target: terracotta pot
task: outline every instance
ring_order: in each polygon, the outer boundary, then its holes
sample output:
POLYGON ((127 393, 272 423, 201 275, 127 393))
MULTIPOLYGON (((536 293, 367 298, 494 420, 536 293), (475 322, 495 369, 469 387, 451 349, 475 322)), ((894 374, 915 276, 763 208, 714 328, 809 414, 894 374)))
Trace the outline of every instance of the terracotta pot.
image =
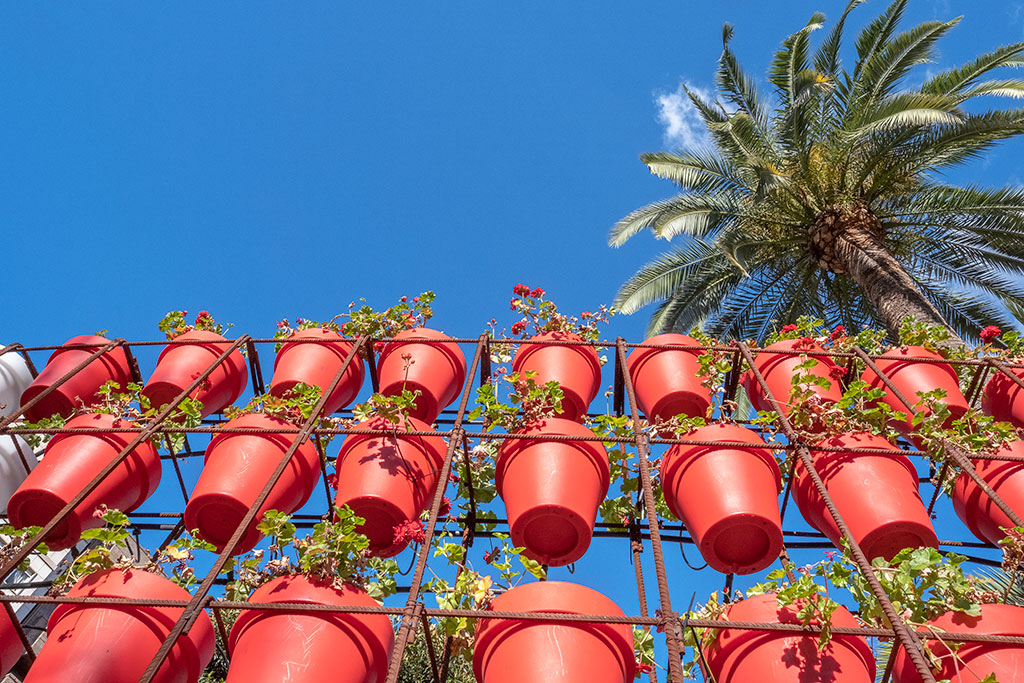
POLYGON ((429 424, 433 422, 444 408, 451 404, 459 395, 462 390, 466 373, 466 360, 456 343, 417 341, 424 339, 449 339, 443 333, 427 328, 415 328, 398 333, 394 338, 403 340, 389 342, 381 352, 378 364, 378 374, 380 393, 387 395, 400 395, 403 388, 422 392, 417 399, 416 408, 410 415, 429 424), (411 363, 407 365, 404 355, 411 355, 411 363))
MULTIPOLYGON (((481 683, 520 683, 524 681, 542 681, 546 683, 627 683, 633 680, 636 668, 631 628, 623 624, 485 619, 477 621, 473 661, 475 677, 481 683)), ((530 612, 552 612, 621 617, 623 611, 607 597, 587 587, 560 581, 546 581, 521 585, 497 597, 488 609, 495 611, 530 612)))
MULTIPOLYGON (((311 328, 294 332, 284 344, 275 359, 273 379, 270 388, 270 393, 276 396, 283 396, 295 386, 300 383, 318 387, 323 391, 328 387, 352 350, 352 344, 333 331, 321 328, 311 328), (294 343, 302 339, 330 340, 330 343, 294 343)), ((323 413, 329 415, 351 403, 359 392, 364 379, 364 366, 361 357, 355 356, 326 402, 323 413)))
MULTIPOLYGON (((853 433, 824 439, 817 446, 878 448, 892 451, 892 455, 849 453, 812 450, 814 465, 853 536, 869 560, 879 556, 888 560, 905 547, 937 547, 937 538, 918 491, 918 474, 909 459, 882 437, 864 433, 853 433)), ((796 466, 793 497, 803 516, 811 526, 827 535, 837 548, 842 548, 841 535, 805 468, 798 459, 796 466)))
MULTIPOLYGON (((123 348, 117 347, 97 358, 54 390, 24 414, 26 421, 35 422, 55 414, 68 417, 83 404, 92 404, 97 398, 97 392, 107 381, 117 381, 123 389, 133 380, 127 357, 123 348)), ((26 404, 49 387, 100 348, 111 341, 104 337, 91 335, 81 335, 69 339, 64 345, 86 344, 85 348, 58 348, 52 354, 43 370, 21 395, 21 406, 26 404)))
MULTIPOLYGON (((946 391, 945 401, 951 413, 950 422, 964 414, 969 406, 960 389, 956 371, 946 363, 939 364, 916 362, 910 359, 916 357, 942 359, 941 355, 919 346, 906 346, 888 351, 874 361, 880 370, 888 376, 896 387, 912 404, 916 404, 920 398, 917 393, 941 389, 946 391)), ((909 415, 905 421, 894 421, 892 426, 908 436, 914 431, 907 407, 888 390, 881 378, 867 367, 861 377, 872 388, 881 388, 887 392, 882 400, 894 410, 909 415)))
MULTIPOLYGON (((759 353, 754 360, 756 366, 763 376, 770 390, 779 404, 784 414, 788 415, 790 411, 789 400, 793 377, 797 372, 795 368, 806 360, 797 355, 790 355, 778 353, 759 353)), ((816 361, 816 366, 805 372, 828 380, 832 384, 828 390, 812 385, 809 389, 824 402, 838 402, 842 397, 842 389, 839 381, 832 378, 831 374, 838 369, 835 363, 827 356, 807 356, 816 361)), ((756 410, 771 411, 772 405, 761 389, 752 372, 748 370, 740 379, 756 410)), ((765 350, 794 351, 807 353, 824 352, 823 347, 816 343, 800 347, 798 338, 777 342, 766 347, 765 350)))
POLYGON ((37 457, 26 441, 22 437, 15 435, 0 436, 0 512, 6 514, 8 501, 38 462, 37 457))
MULTIPOLYGON (((137 683, 182 613, 184 607, 170 607, 82 604, 59 604, 50 616, 47 628, 47 639, 26 679, 26 683, 137 683)), ((139 570, 112 569, 98 572, 82 579, 69 592, 68 597, 121 598, 188 601, 192 595, 164 577, 139 570)), ((211 619, 204 612, 188 631, 180 636, 154 678, 155 683, 196 683, 214 654, 215 638, 211 619)))
MULTIPOLYGON (((872 652, 865 638, 834 634, 825 649, 818 652, 818 634, 799 635, 785 632, 730 629, 721 629, 717 638, 705 651, 707 666, 718 683, 755 683, 763 681, 777 683, 874 683, 875 664, 872 652)), ((779 609, 775 594, 763 594, 729 605, 723 618, 732 621, 779 623, 799 623, 792 605, 779 609)), ((839 606, 833 614, 831 624, 840 627, 859 627, 858 623, 846 608, 839 606)))
POLYGON ((346 438, 336 459, 338 488, 335 503, 338 507, 348 506, 358 515, 366 520, 359 530, 370 539, 370 549, 376 556, 389 557, 398 554, 407 546, 408 542, 395 543, 394 526, 417 519, 428 508, 434 494, 447 449, 445 441, 439 436, 415 436, 402 434, 407 431, 433 431, 427 424, 412 417, 399 426, 379 417, 356 425, 355 429, 396 430, 393 435, 383 436, 352 434, 346 438))
MULTIPOLYGON (((954 683, 976 683, 992 673, 1000 683, 1013 683, 1021 680, 1024 673, 1024 647, 1016 645, 970 642, 962 643, 955 655, 948 646, 940 641, 930 640, 927 645, 942 661, 941 669, 935 675, 936 680, 947 679, 954 683)), ((1000 604, 981 605, 981 616, 972 617, 960 612, 948 612, 926 623, 933 629, 948 632, 967 633, 973 635, 995 635, 1024 636, 1024 607, 1000 604)), ((921 678, 902 648, 894 662, 893 677, 894 683, 917 683, 921 678)))
POLYGON ((694 430, 683 437, 688 439, 742 442, 752 444, 751 448, 673 445, 662 459, 661 478, 666 502, 673 513, 684 522, 706 562, 715 570, 725 573, 748 574, 764 569, 778 557, 783 543, 778 497, 781 487, 781 472, 765 442, 752 431, 736 425, 714 424, 694 430))
MULTIPOLYGON (((206 451, 204 468, 184 512, 186 529, 198 529, 202 537, 222 551, 297 436, 294 432, 258 434, 219 433, 213 437, 206 451)), ((266 510, 275 509, 285 513, 293 513, 305 504, 312 493, 320 476, 320 460, 314 444, 308 438, 300 445, 264 503, 234 550, 235 555, 242 554, 255 547, 262 537, 256 527, 266 510)), ((298 429, 292 424, 261 413, 243 414, 226 423, 225 428, 298 429)))
MULTIPOLYGON (((498 492, 505 504, 514 547, 526 547, 524 554, 544 564, 560 566, 574 562, 583 556, 589 546, 598 509, 608 492, 610 477, 607 453, 600 441, 546 441, 534 439, 505 439, 502 444, 496 466, 495 478, 498 492)), ((593 437, 594 433, 573 420, 550 418, 529 425, 515 434, 593 437)))
MULTIPOLYGON (((393 630, 389 618, 383 614, 243 610, 232 628, 228 643, 231 659, 227 683, 275 683, 325 681, 336 683, 379 683, 385 680, 393 645, 393 630)), ((248 600, 254 603, 275 603, 288 602, 337 606, 380 606, 366 592, 347 584, 341 589, 332 587, 329 581, 296 575, 277 578, 258 588, 248 600)))
MULTIPOLYGON (((1024 428, 1024 396, 1021 388, 1010 378, 998 371, 993 371, 992 377, 985 386, 981 399, 981 404, 983 411, 1000 421, 1009 422, 1019 428, 1024 428)), ((1024 368, 1010 369, 1013 374, 1020 378, 1024 378, 1024 368)))
POLYGON ((6 609, 0 609, 0 676, 5 676, 15 665, 25 652, 24 647, 13 622, 6 609))
MULTIPOLYGON (((13 495, 8 504, 8 513, 14 526, 21 527, 46 524, 136 437, 139 432, 110 432, 93 434, 57 434, 47 444, 44 456, 13 495)), ((149 441, 143 441, 47 536, 46 541, 52 551, 69 548, 80 540, 82 531, 103 526, 103 521, 93 517, 93 512, 101 505, 127 512, 135 510, 157 489, 161 476, 161 462, 157 451, 149 441)), ((117 422, 112 415, 91 413, 76 416, 66 424, 67 428, 84 428, 107 429, 116 427, 135 428, 135 424, 122 420, 117 422)))
MULTIPOLYGON (((513 371, 523 374, 531 371, 536 373, 534 379, 537 385, 543 385, 550 381, 556 381, 563 389, 562 412, 560 418, 577 421, 587 414, 588 407, 601 388, 601 367, 599 357, 594 348, 589 346, 546 346, 526 342, 519 347, 513 360, 513 371)), ((530 338, 534 340, 583 341, 579 336, 566 332, 547 332, 530 338)))
MULTIPOLYGON (((712 401, 710 390, 701 384, 699 357, 704 352, 696 350, 664 349, 638 347, 627 357, 627 366, 633 383, 639 409, 652 421, 666 420, 680 414, 703 418, 712 401)), ((687 336, 678 334, 664 334, 647 339, 644 343, 660 344, 699 345, 697 341, 687 336)))
MULTIPOLYGON (((0 418, 8 416, 14 412, 20 405, 20 398, 23 393, 33 381, 32 373, 24 357, 16 351, 11 351, 0 355, 0 418)), ((4 345, 0 345, 0 350, 4 349, 4 345)))
MULTIPOLYGON (((165 347, 158 358, 156 369, 141 392, 150 399, 153 408, 158 409, 169 403, 182 392, 232 344, 222 336, 211 331, 193 330, 178 336, 165 347), (175 344, 174 341, 208 341, 208 344, 175 344)), ((201 413, 203 417, 219 412, 236 401, 243 393, 248 383, 248 370, 246 362, 240 351, 236 349, 207 376, 206 381, 189 395, 202 402, 203 406, 201 413)))
MULTIPOLYGON (((962 472, 956 480, 951 496, 955 512, 973 534, 980 540, 995 544, 1004 538, 1005 534, 999 527, 1011 528, 1016 526, 992 501, 969 476, 962 472)), ((973 460, 975 468, 982 478, 1003 500, 1013 510, 1019 514, 1024 514, 1024 463, 992 460, 973 460)), ((1024 441, 1015 441, 1001 447, 996 453, 1019 457, 1024 455, 1024 441)))

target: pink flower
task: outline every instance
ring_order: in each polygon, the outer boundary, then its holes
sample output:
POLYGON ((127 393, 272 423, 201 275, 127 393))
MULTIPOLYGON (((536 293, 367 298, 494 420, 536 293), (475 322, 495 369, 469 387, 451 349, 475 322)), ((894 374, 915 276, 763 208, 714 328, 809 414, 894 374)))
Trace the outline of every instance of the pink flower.
POLYGON ((990 343, 995 338, 1001 335, 1001 331, 999 327, 991 325, 984 328, 979 334, 980 337, 983 343, 990 343))
POLYGON ((419 519, 414 520, 409 520, 398 525, 393 528, 394 540, 395 544, 402 543, 408 543, 410 542, 420 544, 424 542, 425 538, 425 534, 423 524, 419 519))

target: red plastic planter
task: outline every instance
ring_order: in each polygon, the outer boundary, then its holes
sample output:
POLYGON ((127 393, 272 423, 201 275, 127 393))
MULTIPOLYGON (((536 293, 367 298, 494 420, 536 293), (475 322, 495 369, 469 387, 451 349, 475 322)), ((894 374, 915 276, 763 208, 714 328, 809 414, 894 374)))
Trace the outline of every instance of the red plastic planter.
MULTIPOLYGON (((68 417, 84 403, 88 405, 96 401, 98 389, 109 381, 117 381, 123 389, 133 380, 124 348, 116 347, 94 360, 54 390, 24 414, 27 421, 34 422, 55 414, 68 417)), ((21 406, 26 404, 110 341, 105 337, 90 335, 81 335, 69 339, 64 346, 82 344, 89 345, 83 348, 58 348, 51 355, 45 367, 21 396, 21 406)))
MULTIPOLYGON (((524 681, 542 681, 546 683, 628 683, 634 679, 636 669, 631 628, 626 624, 482 619, 477 624, 473 661, 476 679, 481 683, 520 683, 524 681)), ((606 616, 623 616, 621 609, 607 597, 587 587, 561 581, 548 581, 521 585, 497 597, 488 609, 496 611, 528 612, 549 612, 606 616)))
POLYGON ((0 609, 0 676, 6 675, 15 665, 26 650, 6 609, 0 609))
POLYGON ((395 430, 390 436, 352 434, 347 437, 337 457, 337 472, 338 488, 335 503, 338 507, 348 506, 367 521, 359 530, 369 538, 371 551, 376 555, 388 557, 398 554, 409 544, 404 541, 396 543, 393 529, 402 523, 418 519, 431 502, 446 452, 446 444, 440 436, 416 436, 403 434, 408 431, 433 431, 427 424, 411 417, 407 423, 398 426, 382 418, 375 418, 357 425, 354 429, 379 430, 395 430))
MULTIPOLYGON (((995 371, 993 377, 986 385, 983 393, 981 403, 983 411, 1000 421, 1009 422, 1019 428, 1024 428, 1024 390, 1012 379, 1001 372, 995 371)), ((1010 371, 1019 378, 1024 378, 1024 368, 1011 368, 1010 371)))
MULTIPOLYGON (((935 675, 936 680, 947 679, 955 683, 976 683, 992 673, 1000 683, 1019 681, 1024 670, 1024 647, 1017 645, 974 642, 964 642, 954 656, 949 646, 939 641, 928 641, 929 648, 942 660, 942 667, 935 675)), ((981 605, 982 614, 978 617, 972 617, 960 612, 949 612, 928 622, 929 630, 965 633, 973 635, 993 635, 1024 636, 1024 607, 1000 604, 981 605)), ((917 683, 921 678, 902 648, 894 662, 893 677, 894 683, 917 683)))
MULTIPOLYGON (((800 635, 782 632, 730 629, 720 629, 717 639, 705 651, 707 666, 718 683, 874 683, 875 664, 872 652, 865 638, 834 634, 824 651, 818 652, 818 634, 800 635)), ((791 607, 778 608, 775 594, 763 594, 729 605, 724 616, 726 620, 744 622, 799 623, 791 607)), ((840 627, 859 627, 858 623, 846 608, 839 606, 833 614, 831 624, 840 627)))
MULTIPOLYGON (((909 459, 882 437, 865 433, 854 433, 824 439, 818 446, 876 448, 891 450, 892 455, 812 451, 814 465, 853 536, 869 560, 879 556, 888 560, 905 547, 937 547, 937 538, 918 491, 918 474, 909 459)), ((810 525, 828 536, 838 549, 842 547, 841 535, 803 464, 798 460, 796 465, 793 497, 804 517, 810 525)))
MULTIPOLYGON (((699 358, 703 352, 698 350, 664 349, 637 347, 628 357, 627 364, 634 387, 639 407, 651 421, 666 420, 680 414, 696 417, 704 416, 712 401, 710 390, 701 384, 699 358)), ((648 339, 643 343, 699 346, 699 342, 687 336, 678 334, 663 334, 648 339)))
MULTIPOLYGON (((807 359, 800 358, 799 353, 820 353, 825 351, 819 344, 800 345, 798 338, 777 342, 766 347, 765 350, 796 351, 799 355, 791 355, 779 353, 758 353, 753 362, 763 376, 769 388, 785 414, 789 413, 789 399, 792 386, 792 378, 797 372, 795 368, 807 359)), ((837 402, 843 397, 840 382, 831 376, 838 366, 827 356, 808 356, 817 362, 813 368, 805 372, 828 380, 832 384, 828 390, 812 385, 809 389, 824 402, 837 402)), ((742 376, 742 382, 755 408, 762 411, 772 411, 772 405, 763 392, 752 371, 749 371, 742 376)))
MULTIPOLYGON (((995 504, 967 474, 961 473, 957 479, 952 494, 953 507, 957 515, 978 539, 996 544, 1006 535, 999 527, 1010 528, 1016 526, 995 504)), ((1019 514, 1024 514, 1024 463, 992 460, 973 460, 975 468, 984 480, 1010 508, 1019 514)), ((1019 457, 1024 456, 1024 441, 1015 441, 1000 448, 996 453, 1019 457)))
MULTIPOLYGON (((284 395, 300 382, 326 390, 352 350, 352 344, 333 331, 321 328, 311 328, 294 332, 284 344, 275 359, 273 379, 270 388, 270 393, 279 397, 284 395), (294 343, 302 339, 329 340, 329 343, 294 343)), ((328 415, 346 406, 354 400, 362 385, 365 373, 362 359, 357 355, 350 363, 327 401, 323 413, 328 415)))
MULTIPOLYGON (((228 683, 268 683, 330 681, 334 683, 367 683, 384 681, 393 647, 393 634, 391 622, 386 615, 378 614, 275 610, 271 611, 246 610, 242 612, 232 628, 229 639, 231 662, 227 678, 228 683)), ((288 602, 336 606, 380 606, 367 593, 350 585, 334 589, 329 581, 294 575, 275 579, 258 588, 248 600, 254 603, 275 603, 288 602)))
MULTIPOLYGON (((149 398, 153 408, 159 409, 170 402, 181 393, 232 344, 221 335, 205 330, 192 330, 178 336, 165 347, 158 358, 156 369, 141 392, 149 398), (210 343, 198 344, 175 344, 174 341, 205 341, 210 343)), ((234 403, 242 394, 248 384, 248 371, 245 359, 237 348, 207 376, 206 380, 189 396, 203 402, 202 416, 206 417, 234 403)))
MULTIPOLYGON (((182 613, 184 607, 105 605, 93 604, 59 604, 49 618, 46 642, 25 679, 26 683, 137 683, 182 613)), ((95 573, 79 581, 67 595, 72 598, 121 598, 188 601, 192 595, 164 577, 139 570, 112 569, 95 573)), ((154 678, 155 683, 195 683, 212 658, 215 645, 215 636, 210 618, 204 614, 199 617, 188 631, 180 636, 154 678)))
POLYGON ((697 544, 706 562, 715 570, 725 573, 749 574, 765 568, 777 558, 783 543, 778 497, 781 486, 781 473, 765 442, 752 431, 736 425, 716 424, 700 428, 686 435, 686 439, 744 442, 754 446, 749 448, 674 445, 664 456, 661 467, 661 479, 666 501, 673 514, 683 521, 697 544))
MULTIPOLYGON (((495 480, 498 492, 506 506, 513 545, 525 547, 524 554, 544 564, 559 566, 574 562, 584 555, 590 543, 598 509, 609 488, 610 477, 607 453, 600 441, 545 441, 537 439, 505 439, 496 466, 495 480)), ((516 434, 592 437, 594 433, 573 420, 550 418, 529 425, 516 434)))
MULTIPOLYGON (((297 436, 295 425, 261 413, 241 415, 225 424, 225 428, 290 429, 293 433, 242 434, 238 433, 219 433, 213 437, 206 451, 204 468, 184 512, 185 527, 190 530, 198 529, 202 537, 222 551, 297 436)), ((251 550, 262 537, 256 527, 266 510, 274 509, 290 514, 305 504, 315 487, 320 475, 320 460, 314 444, 308 438, 300 445, 264 503, 234 550, 235 556, 251 550)))
MULTIPOLYGON (((941 355, 919 346, 905 346, 888 352, 873 360, 880 370, 888 376, 894 385, 912 404, 916 404, 920 398, 917 393, 941 389, 946 391, 945 401, 951 413, 950 422, 967 412, 968 404, 960 389, 956 372, 949 364, 915 362, 912 357, 942 359, 941 355)), ((892 423, 893 427, 908 435, 913 431, 909 412, 904 404, 888 390, 881 378, 867 367, 861 378, 872 388, 881 388, 887 392, 882 400, 894 410, 908 415, 906 421, 892 423)))
POLYGON ((400 395, 403 388, 421 393, 417 400, 416 410, 411 412, 411 416, 429 424, 435 420, 441 411, 455 400, 462 390, 466 373, 466 360, 456 343, 416 341, 426 339, 449 339, 443 333, 427 328, 415 328, 398 333, 394 338, 403 340, 389 342, 381 352, 378 364, 378 374, 380 393, 387 395, 400 395), (406 355, 412 356, 407 368, 406 355))
MULTIPOLYGON (((513 362, 513 371, 523 374, 531 371, 536 373, 534 379, 539 386, 555 380, 563 389, 562 412, 560 417, 569 420, 580 420, 599 391, 601 382, 601 366, 597 352, 591 346, 552 346, 524 343, 516 352, 513 362)), ((547 332, 530 338, 534 340, 583 341, 579 336, 566 332, 547 332)))
MULTIPOLYGON (((81 490, 135 438, 138 432, 110 432, 93 434, 57 434, 47 445, 44 457, 28 476, 8 502, 8 513, 14 527, 44 526, 81 490)), ((93 512, 101 505, 127 512, 137 509, 157 488, 161 477, 161 463, 158 453, 149 441, 143 441, 47 536, 46 541, 51 549, 66 549, 77 543, 83 530, 103 526, 103 521, 93 517, 93 512)), ((67 428, 135 428, 134 424, 106 414, 82 414, 67 422, 67 428)))

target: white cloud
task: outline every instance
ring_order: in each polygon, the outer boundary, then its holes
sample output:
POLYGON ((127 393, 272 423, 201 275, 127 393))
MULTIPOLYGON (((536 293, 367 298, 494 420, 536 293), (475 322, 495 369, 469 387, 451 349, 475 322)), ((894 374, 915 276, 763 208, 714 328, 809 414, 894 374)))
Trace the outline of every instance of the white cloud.
MULTIPOLYGON (((707 146, 710 141, 708 132, 699 114, 681 84, 674 92, 655 92, 655 100, 658 110, 656 119, 664 126, 663 137, 665 145, 685 149, 693 149, 707 146)), ((686 83, 689 89, 707 99, 711 99, 711 95, 708 91, 686 83)))

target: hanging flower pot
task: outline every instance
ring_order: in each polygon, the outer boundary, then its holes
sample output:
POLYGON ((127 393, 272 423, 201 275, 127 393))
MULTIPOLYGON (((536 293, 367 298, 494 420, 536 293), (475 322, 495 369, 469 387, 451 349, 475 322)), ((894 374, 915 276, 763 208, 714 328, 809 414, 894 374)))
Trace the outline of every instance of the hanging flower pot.
MULTIPOLYGON (((184 512, 186 529, 198 529, 202 537, 222 551, 297 436, 294 424, 262 413, 248 413, 235 418, 225 424, 225 428, 289 429, 293 432, 256 434, 220 433, 214 436, 206 450, 204 468, 184 512)), ((320 474, 320 460, 314 444, 308 439, 301 443, 254 519, 234 550, 235 556, 251 550, 262 537, 256 527, 265 512, 271 508, 290 514, 304 505, 314 490, 320 474)))
MULTIPOLYGON (((279 610, 267 611, 243 610, 232 628, 228 643, 231 659, 227 683, 275 683, 289 681, 337 681, 341 683, 368 683, 385 681, 393 645, 393 629, 389 618, 382 614, 279 610)), ((258 588, 248 600, 254 603, 297 603, 336 606, 379 606, 365 591, 348 584, 336 589, 328 580, 295 575, 277 578, 258 588)))
MULTIPOLYGON (((701 383, 699 357, 704 352, 698 350, 664 349, 638 347, 627 357, 627 364, 640 410, 652 421, 663 421, 680 414, 696 417, 703 417, 711 404, 711 390, 701 383)), ((699 342, 687 336, 678 334, 663 334, 648 339, 643 343, 699 346, 699 342)))
MULTIPOLYGON (((838 378, 842 370, 827 356, 810 356, 801 359, 800 353, 824 353, 824 348, 815 342, 806 343, 798 339, 788 339, 769 345, 755 357, 754 362, 784 413, 788 415, 790 410, 789 401, 793 377, 798 373, 814 376, 828 380, 831 387, 827 389, 813 384, 809 389, 823 402, 838 402, 842 397, 842 390, 838 378), (813 359, 816 365, 806 370, 797 370, 797 366, 809 359, 813 359), (795 351, 795 355, 780 353, 764 353, 763 351, 795 351)), ((756 409, 762 411, 771 411, 773 407, 750 370, 742 376, 742 383, 756 409)))
POLYGON ((378 364, 378 376, 381 395, 400 395, 403 389, 422 392, 416 402, 417 407, 409 415, 430 425, 442 410, 453 402, 461 392, 466 377, 466 361, 457 344, 438 341, 418 341, 428 339, 449 339, 443 333, 427 328, 415 328, 397 333, 394 338, 403 340, 388 342, 381 352, 378 364))
POLYGON ((348 506, 367 522, 359 528, 370 540, 370 550, 377 556, 388 557, 398 554, 408 545, 408 541, 395 538, 394 528, 408 522, 418 520, 421 513, 428 508, 434 494, 447 449, 445 441, 439 436, 416 436, 403 433, 409 431, 434 431, 424 422, 412 417, 399 426, 379 416, 356 425, 354 429, 377 430, 394 430, 387 436, 360 434, 348 435, 337 456, 337 477, 338 487, 335 503, 338 507, 348 506))
MULTIPOLYGON (((33 381, 31 370, 25 358, 14 350, 6 353, 0 354, 0 418, 8 416, 14 412, 20 405, 20 398, 22 394, 33 381)), ((0 350, 6 348, 0 344, 0 350)))
MULTIPOLYGON (((714 642, 704 650, 707 667, 718 683, 750 683, 756 681, 779 683, 873 683, 875 676, 875 664, 872 652, 864 637, 834 634, 824 650, 818 651, 818 633, 803 635, 788 632, 729 629, 720 629, 714 642)), ((799 623, 793 606, 779 607, 775 594, 762 594, 731 604, 723 614, 727 620, 740 622, 799 623)), ((859 627, 858 623, 845 607, 839 606, 832 615, 831 624, 838 627, 859 627)))
POLYGON ((15 665, 25 652, 24 646, 17 632, 16 627, 6 609, 0 609, 0 676, 5 676, 15 665))
MULTIPOLYGON (((547 441, 535 439, 506 439, 502 444, 496 466, 495 479, 498 493, 505 503, 514 546, 526 547, 524 554, 544 564, 559 566, 570 564, 583 556, 589 546, 598 509, 608 491, 610 480, 609 460, 606 451, 600 441, 547 441)), ((593 437, 593 432, 574 421, 558 418, 549 418, 528 425, 515 434, 581 437, 593 437)))
MULTIPOLYGON (((620 624, 503 619, 479 619, 476 629, 473 662, 475 677, 481 683, 519 683, 523 681, 543 681, 547 683, 628 683, 634 679, 636 667, 631 626, 620 624)), ((622 610, 610 599, 587 587, 562 581, 545 581, 520 585, 498 596, 487 609, 508 612, 551 612, 608 616, 623 616, 622 610)))
MULTIPOLYGON (((934 674, 937 680, 947 679, 954 683, 977 683, 993 673, 995 681, 1009 683, 1021 680, 1021 674, 1024 670, 1024 646, 998 643, 967 642, 957 645, 929 639, 926 644, 941 661, 941 668, 934 674)), ((976 635, 991 635, 1024 636, 1024 607, 1002 604, 982 604, 980 616, 974 617, 955 611, 948 612, 928 622, 925 631, 955 632, 976 635)), ((917 683, 921 678, 902 648, 896 657, 893 670, 893 680, 897 683, 917 683)), ((922 639, 927 638, 927 633, 922 633, 922 639)))
MULTIPOLYGON (((531 371, 536 373, 534 379, 539 386, 555 380, 561 387, 563 394, 561 418, 577 421, 586 415, 589 406, 600 390, 601 380, 601 365, 597 352, 591 346, 560 346, 532 344, 527 341, 520 346, 513 360, 513 370, 523 375, 531 371)), ((545 340, 578 342, 583 340, 578 335, 568 332, 555 331, 529 337, 533 340, 545 340)))
MULTIPOLYGON (((230 343, 222 335, 206 330, 191 330, 175 337, 163 350, 158 359, 156 369, 141 392, 149 398, 153 408, 158 409, 169 403, 181 393, 229 347, 230 343), (179 341, 202 341, 210 343, 198 344, 174 344, 179 341)), ((248 371, 245 359, 237 348, 208 375, 206 380, 189 396, 203 403, 201 414, 205 417, 222 410, 236 401, 242 394, 248 384, 248 371)))
POLYGON ((0 512, 6 513, 7 503, 11 497, 37 463, 36 455, 28 444, 22 437, 15 435, 0 436, 0 512))
POLYGON ((783 542, 778 497, 781 487, 781 473, 766 443, 751 430, 732 424, 714 424, 689 432, 684 438, 697 440, 742 442, 751 444, 751 448, 737 447, 673 445, 662 459, 661 479, 666 501, 673 514, 683 521, 707 563, 716 570, 725 573, 748 574, 764 569, 778 557, 783 542))
MULTIPOLYGON (((812 451, 814 465, 853 536, 869 560, 880 556, 889 561, 897 552, 908 547, 937 547, 937 538, 918 491, 918 474, 909 459, 882 437, 866 433, 854 433, 827 438, 819 443, 818 447, 880 448, 892 451, 890 455, 838 452, 812 451)), ((802 463, 798 460, 796 465, 793 497, 804 518, 812 527, 825 534, 838 548, 842 548, 841 534, 802 463)))
MULTIPOLYGON (((26 683, 137 683, 183 612, 183 607, 167 607, 114 604, 79 603, 75 604, 59 604, 49 618, 46 642, 25 679, 26 683)), ((162 576, 139 570, 110 569, 91 574, 77 583, 67 595, 72 598, 97 598, 166 600, 187 601, 192 597, 189 593, 162 576)), ((212 657, 216 645, 211 619, 204 612, 189 629, 178 638, 154 679, 154 683, 196 683, 212 657)))
MULTIPOLYGON (((978 539, 995 544, 1004 538, 1005 534, 999 527, 1010 529, 1015 525, 966 473, 961 473, 956 480, 951 496, 954 510, 957 515, 978 539)), ((984 459, 973 461, 976 470, 982 478, 1010 508, 1020 514, 1024 512, 1024 463, 984 459)), ((995 453, 1024 457, 1024 441, 1014 441, 999 448, 995 453)))
MULTIPOLYGON (((55 435, 47 444, 44 457, 26 478, 8 502, 8 514, 14 527, 41 526, 46 524, 138 435, 138 431, 97 433, 63 433, 55 435)), ((102 527, 103 521, 93 516, 94 510, 103 505, 126 512, 134 511, 157 489, 161 476, 161 462, 157 451, 149 441, 143 441, 45 538, 50 549, 67 549, 80 541, 82 530, 102 527)), ((87 413, 75 417, 66 424, 66 428, 83 429, 137 428, 134 424, 107 414, 87 413)))
MULTIPOLYGON (((275 358, 274 373, 269 392, 275 396, 282 397, 300 383, 318 387, 325 391, 352 350, 352 344, 333 331, 325 328, 317 327, 299 330, 290 335, 275 358), (330 343, 295 343, 302 339, 326 340, 330 343)), ((323 415, 329 415, 351 403, 359 392, 364 379, 364 367, 361 357, 354 357, 325 404, 323 415)))
MULTIPOLYGON (((941 355, 919 346, 906 346, 890 350, 874 361, 879 369, 889 377, 894 385, 913 405, 921 398, 917 394, 940 389, 947 391, 944 400, 950 411, 950 421, 962 416, 968 409, 968 404, 960 389, 956 372, 949 364, 917 362, 913 358, 943 359, 941 355)), ((909 436, 914 429, 906 406, 888 390, 881 378, 868 367, 862 375, 862 379, 872 388, 879 388, 887 391, 882 400, 895 411, 907 414, 907 420, 893 423, 893 427, 909 436)))
MULTIPOLYGON (((997 420, 1011 423, 1016 427, 1024 429, 1024 390, 1009 377, 998 371, 994 371, 993 375, 986 385, 982 394, 981 404, 983 411, 992 416, 997 420)), ((1024 378, 1024 368, 1011 368, 1010 371, 1019 378, 1024 378)))
MULTIPOLYGON (((116 381, 123 390, 133 380, 127 357, 123 348, 116 347, 95 359, 23 414, 26 420, 35 422, 55 414, 67 417, 83 404, 89 404, 98 398, 98 390, 109 381, 116 381)), ((63 346, 85 344, 85 348, 59 348, 54 351, 41 373, 21 395, 21 406, 26 404, 110 341, 105 337, 90 335, 81 335, 69 339, 63 346)))

